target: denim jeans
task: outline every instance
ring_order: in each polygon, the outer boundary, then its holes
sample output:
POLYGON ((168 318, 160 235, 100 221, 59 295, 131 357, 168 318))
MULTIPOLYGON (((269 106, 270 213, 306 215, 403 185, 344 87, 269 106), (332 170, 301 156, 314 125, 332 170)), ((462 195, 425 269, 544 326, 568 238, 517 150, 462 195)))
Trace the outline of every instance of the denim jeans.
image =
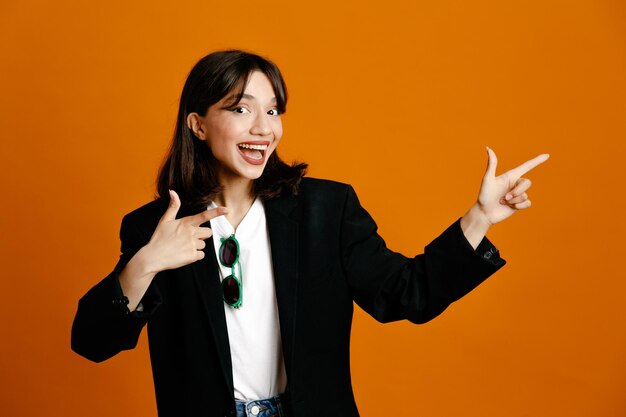
POLYGON ((278 396, 273 398, 251 401, 247 401, 237 400, 235 401, 237 417, 286 417, 280 398, 278 396))

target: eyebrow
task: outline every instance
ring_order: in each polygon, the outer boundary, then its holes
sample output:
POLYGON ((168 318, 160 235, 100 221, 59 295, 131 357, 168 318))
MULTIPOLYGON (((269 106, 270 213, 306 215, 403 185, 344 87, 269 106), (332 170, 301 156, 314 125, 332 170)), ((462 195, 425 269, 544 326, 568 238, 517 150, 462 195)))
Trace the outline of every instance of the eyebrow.
MULTIPOLYGON (((241 97, 242 99, 246 99, 255 100, 257 99, 252 95, 244 93, 241 97)), ((227 98, 226 102, 230 102, 235 100, 237 97, 236 95, 232 95, 227 98)), ((275 97, 274 97, 270 100, 272 103, 276 103, 277 102, 277 98, 275 97)))

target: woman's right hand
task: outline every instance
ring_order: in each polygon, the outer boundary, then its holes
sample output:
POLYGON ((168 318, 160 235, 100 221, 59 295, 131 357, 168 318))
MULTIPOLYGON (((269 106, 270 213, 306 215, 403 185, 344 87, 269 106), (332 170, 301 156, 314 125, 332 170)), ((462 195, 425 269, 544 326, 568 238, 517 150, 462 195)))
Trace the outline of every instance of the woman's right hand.
POLYGON ((200 227, 200 225, 216 217, 226 214, 228 210, 224 207, 219 207, 199 213, 195 215, 175 219, 181 204, 179 197, 175 191, 170 190, 170 204, 160 220, 149 242, 132 257, 120 274, 119 280, 123 293, 129 300, 128 309, 134 311, 154 277, 158 272, 183 266, 204 258, 205 239, 211 238, 212 232, 209 227, 200 227))
POLYGON ((165 270, 178 268, 204 258, 205 240, 212 236, 212 230, 208 227, 200 227, 200 225, 214 218, 227 213, 227 208, 219 207, 196 214, 196 215, 175 219, 181 204, 179 197, 175 191, 170 190, 170 205, 160 220, 148 244, 142 249, 146 258, 147 266, 150 273, 156 273, 165 270))

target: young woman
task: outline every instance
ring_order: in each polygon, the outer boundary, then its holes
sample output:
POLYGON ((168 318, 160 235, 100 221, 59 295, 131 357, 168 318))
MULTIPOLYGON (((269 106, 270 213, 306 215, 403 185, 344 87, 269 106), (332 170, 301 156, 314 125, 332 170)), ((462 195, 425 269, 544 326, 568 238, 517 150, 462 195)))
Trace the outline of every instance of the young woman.
POLYGON ((150 351, 159 416, 359 416, 350 385, 349 346, 353 301, 380 322, 407 319, 417 324, 430 320, 505 264, 485 234, 490 226, 531 205, 526 192, 531 183, 521 175, 549 158, 543 154, 496 178, 496 155, 488 148, 488 165, 476 203, 413 259, 387 249, 371 217, 360 205, 353 188, 346 184, 304 177, 306 165, 286 165, 275 152, 282 135, 281 114, 285 112, 287 97, 285 85, 277 66, 260 56, 234 50, 213 53, 200 60, 190 73, 183 89, 173 143, 158 177, 158 198, 123 217, 120 234, 122 254, 113 271, 81 298, 72 329, 72 349, 97 363, 135 346, 142 328, 147 322, 150 351))

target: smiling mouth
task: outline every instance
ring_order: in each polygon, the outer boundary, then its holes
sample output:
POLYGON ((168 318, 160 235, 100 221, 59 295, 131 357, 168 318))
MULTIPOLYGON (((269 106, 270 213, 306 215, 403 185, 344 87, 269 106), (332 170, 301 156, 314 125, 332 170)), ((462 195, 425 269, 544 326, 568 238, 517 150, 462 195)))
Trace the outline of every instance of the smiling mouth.
POLYGON ((253 160, 259 161, 263 160, 263 159, 268 148, 268 145, 264 144, 256 144, 242 143, 237 145, 241 153, 247 157, 253 160))

